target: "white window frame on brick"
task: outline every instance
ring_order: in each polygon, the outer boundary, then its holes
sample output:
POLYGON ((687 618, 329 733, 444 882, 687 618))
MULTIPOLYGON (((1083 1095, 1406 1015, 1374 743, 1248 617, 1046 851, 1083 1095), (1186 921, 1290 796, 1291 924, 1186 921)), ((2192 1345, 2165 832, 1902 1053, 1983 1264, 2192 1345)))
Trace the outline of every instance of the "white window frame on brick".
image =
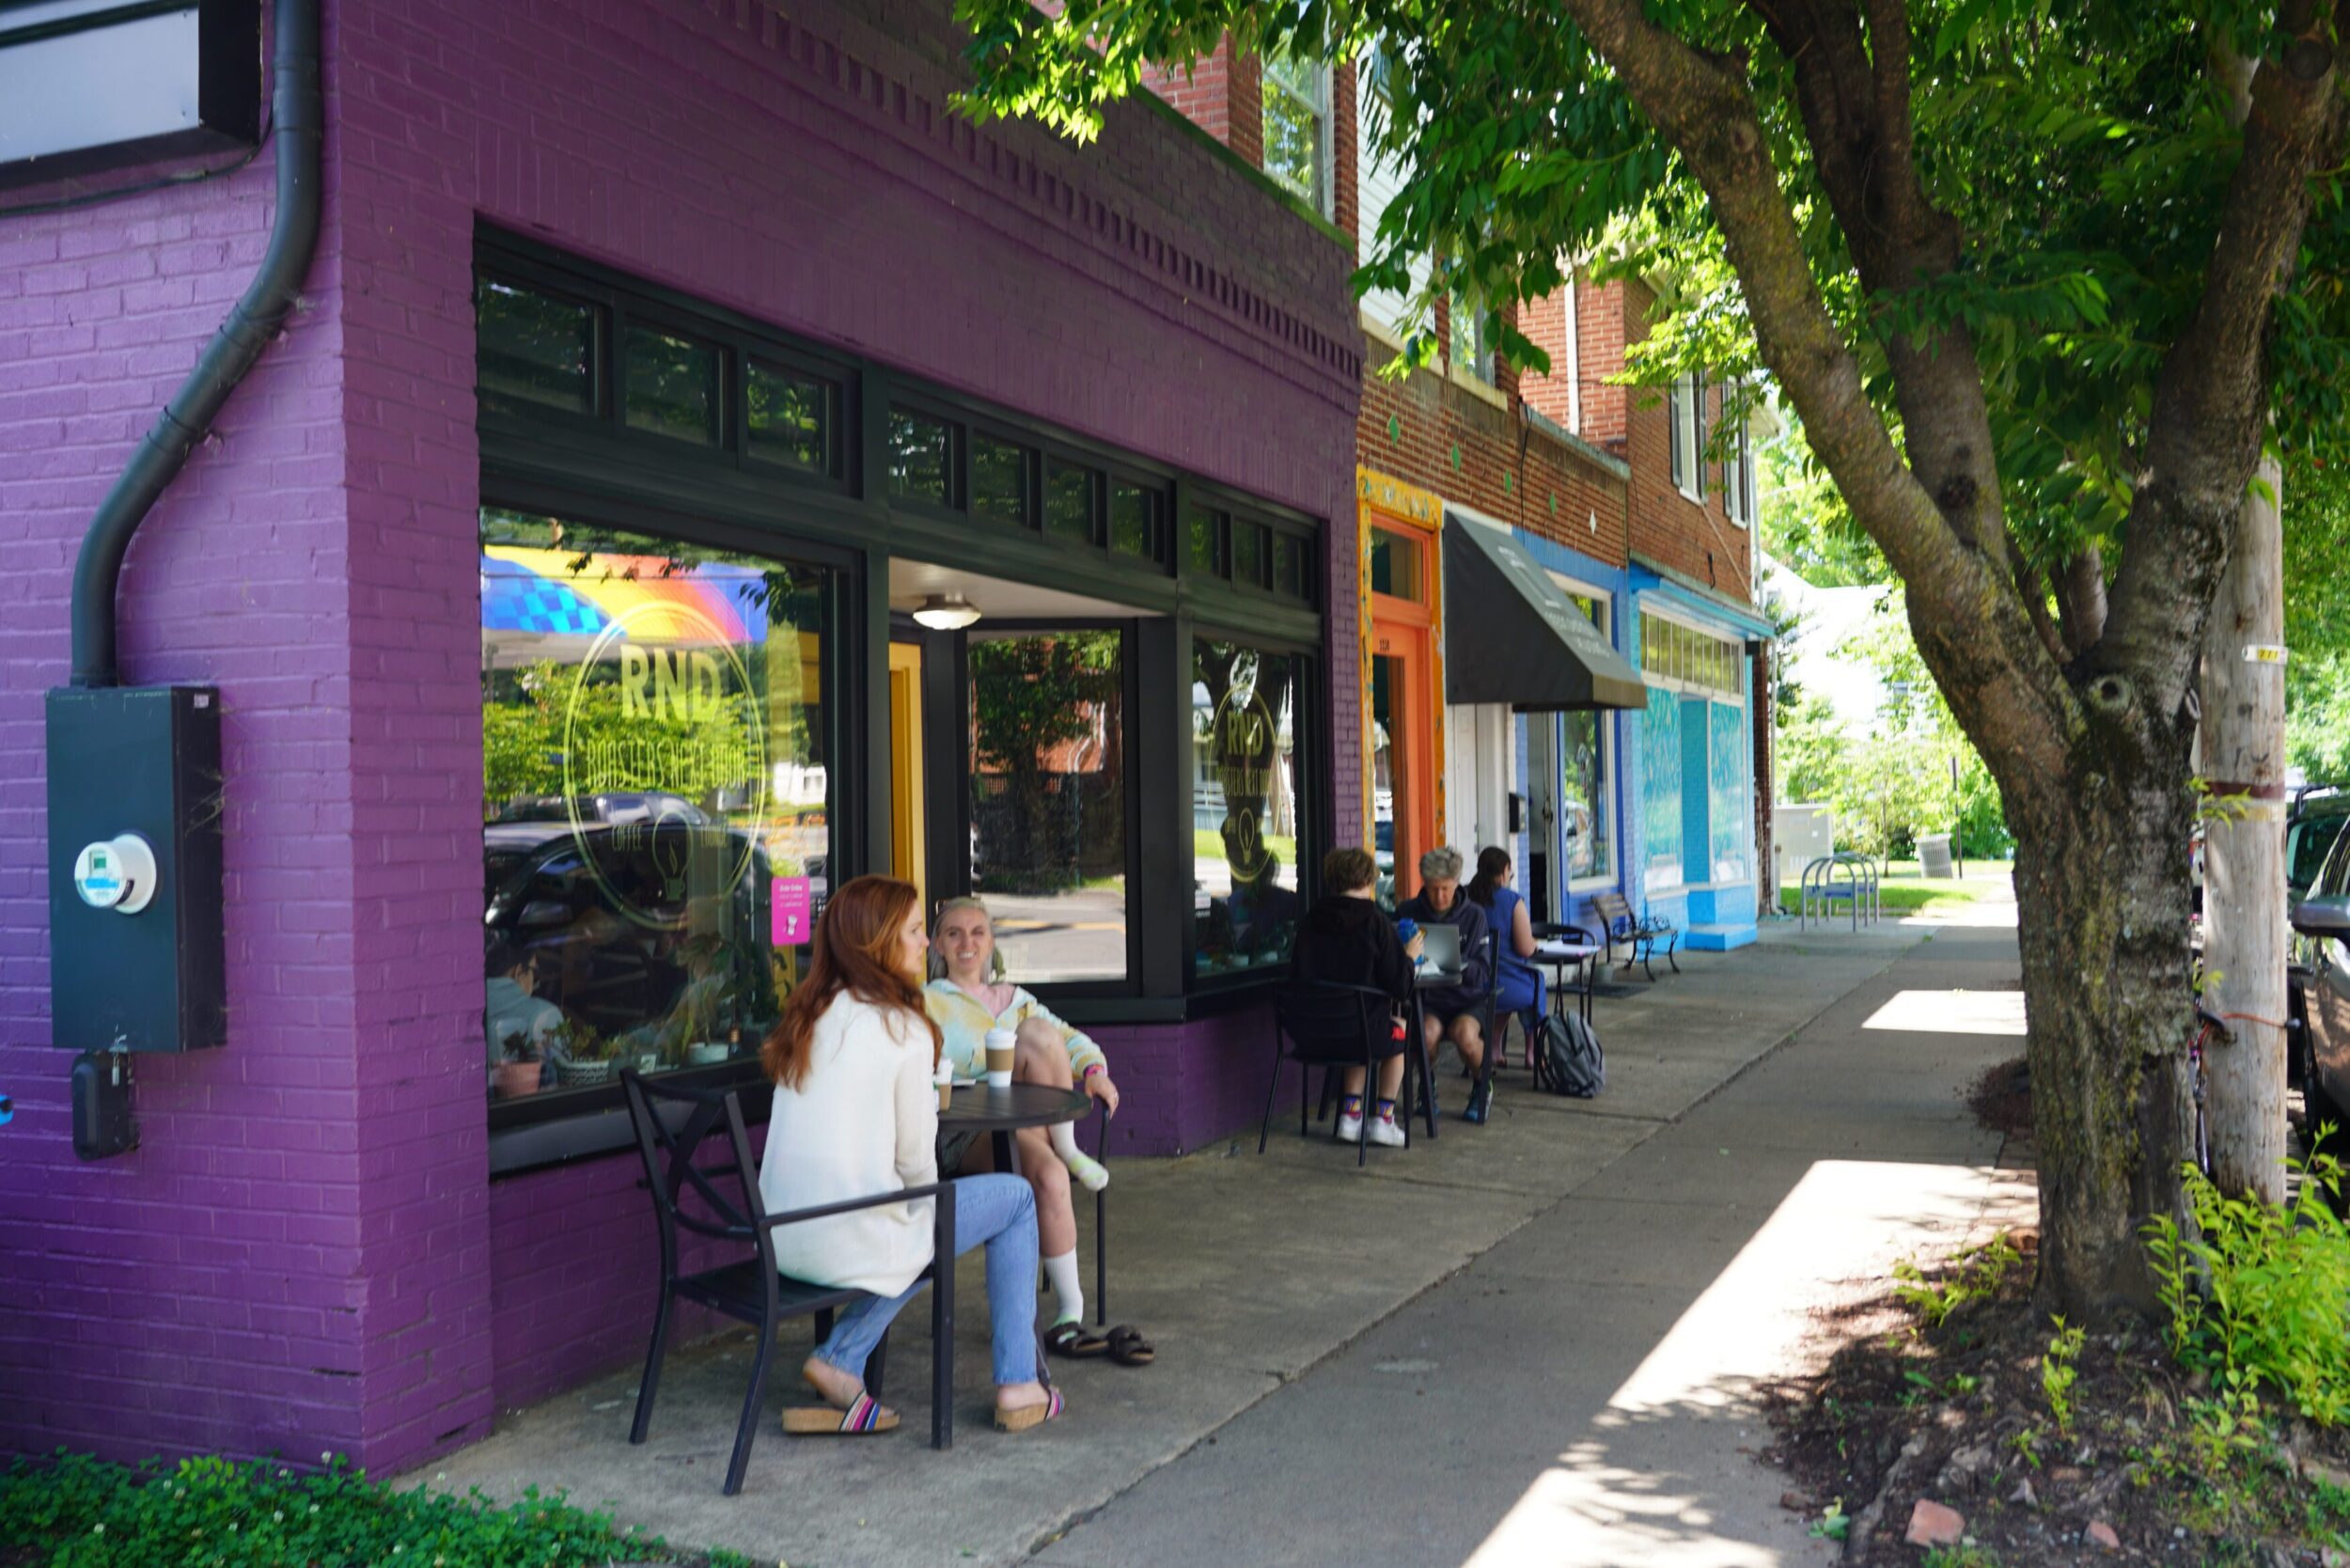
MULTIPOLYGON (((1561 881, 1570 894, 1579 894, 1617 885, 1620 850, 1617 838, 1621 818, 1616 778, 1618 726, 1613 713, 1603 709, 1594 714, 1597 744, 1601 824, 1600 838, 1606 845, 1606 864, 1601 870, 1580 876, 1565 873, 1561 881)), ((1615 605, 1611 591, 1552 569, 1545 572, 1578 611, 1587 601, 1594 612, 1590 618, 1603 641, 1614 648, 1615 605)), ((1556 752, 1563 774, 1564 759, 1563 732, 1554 737, 1556 752)), ((1549 721, 1563 728, 1563 719, 1554 714, 1549 721)), ((1529 715, 1529 722, 1539 722, 1543 715, 1529 715)))
POLYGON ((1668 395, 1668 434, 1671 481, 1685 498, 1702 505, 1706 498, 1703 454, 1705 435, 1703 411, 1704 383, 1700 375, 1686 373, 1674 379, 1668 395))
POLYGON ((1744 528, 1751 526, 1755 520, 1755 460, 1751 431, 1742 423, 1731 439, 1731 456, 1725 460, 1723 476, 1725 514, 1734 525, 1744 528))
POLYGON ((1496 357, 1493 344, 1486 329, 1485 310, 1456 291, 1449 297, 1449 341, 1447 346, 1448 364, 1458 375, 1489 387, 1496 385, 1496 357))
POLYGON ((1333 140, 1331 130, 1331 104, 1333 97, 1333 69, 1325 63, 1299 61, 1267 54, 1260 59, 1260 115, 1276 93, 1293 103, 1315 125, 1312 189, 1303 191, 1268 166, 1264 172, 1326 219, 1332 215, 1334 196, 1333 140))

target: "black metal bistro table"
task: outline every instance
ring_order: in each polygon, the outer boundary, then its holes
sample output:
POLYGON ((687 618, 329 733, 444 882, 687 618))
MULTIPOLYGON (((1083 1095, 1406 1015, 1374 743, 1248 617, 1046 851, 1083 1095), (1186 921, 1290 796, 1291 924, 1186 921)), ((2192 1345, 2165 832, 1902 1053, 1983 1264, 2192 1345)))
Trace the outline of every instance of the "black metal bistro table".
MULTIPOLYGON (((1424 1026, 1425 1013, 1424 994, 1429 991, 1459 989, 1462 976, 1435 968, 1432 964, 1416 964, 1411 1007, 1411 1036, 1406 1047, 1417 1052, 1423 1100, 1422 1106, 1427 1135, 1432 1140, 1438 1136, 1438 1120, 1434 1072, 1434 1052, 1428 1046, 1424 1026)), ((1406 1120, 1411 1115, 1407 1105, 1406 1120)))
MULTIPOLYGON (((982 1082, 953 1089, 948 1108, 939 1114, 937 1154, 941 1176, 951 1176, 972 1143, 982 1135, 992 1137, 993 1165, 997 1171, 1020 1173, 1013 1131, 1085 1121, 1099 1104, 1082 1090, 1020 1083, 995 1089, 982 1082)), ((1095 1192, 1096 1287, 1097 1319, 1106 1325, 1106 1189, 1095 1192)), ((1099 1121, 1095 1159, 1106 1157, 1106 1110, 1104 1106, 1099 1121)))

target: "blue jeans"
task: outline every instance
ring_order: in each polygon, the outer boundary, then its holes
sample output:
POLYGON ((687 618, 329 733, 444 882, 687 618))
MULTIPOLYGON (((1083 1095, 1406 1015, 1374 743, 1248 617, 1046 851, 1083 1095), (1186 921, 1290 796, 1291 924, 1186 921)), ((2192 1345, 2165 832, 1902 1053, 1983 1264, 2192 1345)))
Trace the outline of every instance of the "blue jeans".
MULTIPOLYGON (((962 1254, 983 1242, 987 1247, 986 1280, 992 1327, 994 1376, 998 1387, 1036 1380, 1034 1319, 1039 1268, 1039 1242, 1033 1193, 1026 1180, 1010 1174, 985 1174, 954 1182, 957 1251, 962 1254)), ((862 1381, 868 1359, 896 1316, 925 1286, 919 1279, 896 1297, 869 1296, 838 1311, 832 1333, 815 1354, 818 1358, 862 1381)))

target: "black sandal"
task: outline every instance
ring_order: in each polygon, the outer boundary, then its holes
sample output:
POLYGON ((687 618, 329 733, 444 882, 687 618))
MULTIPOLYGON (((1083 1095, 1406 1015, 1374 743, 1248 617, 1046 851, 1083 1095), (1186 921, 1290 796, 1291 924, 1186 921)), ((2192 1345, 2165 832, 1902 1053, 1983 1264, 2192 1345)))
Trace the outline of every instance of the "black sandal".
POLYGON ((1042 1342, 1048 1352, 1070 1358, 1096 1358, 1111 1352, 1116 1336, 1106 1339, 1090 1333, 1078 1322, 1069 1321, 1058 1324, 1044 1333, 1042 1342))
POLYGON ((1110 1329, 1106 1342, 1110 1357, 1120 1366, 1142 1366, 1151 1364, 1155 1358, 1155 1348, 1133 1326, 1120 1325, 1110 1329))

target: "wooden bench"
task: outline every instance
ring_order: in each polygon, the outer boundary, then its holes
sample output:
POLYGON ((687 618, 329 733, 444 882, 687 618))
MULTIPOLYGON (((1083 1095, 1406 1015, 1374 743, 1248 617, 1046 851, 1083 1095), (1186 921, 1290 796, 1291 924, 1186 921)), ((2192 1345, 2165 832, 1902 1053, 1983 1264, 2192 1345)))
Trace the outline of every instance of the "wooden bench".
POLYGON ((1675 955, 1680 933, 1673 922, 1658 917, 1635 915, 1622 892, 1611 889, 1593 895, 1592 907, 1601 922, 1607 961, 1612 963, 1615 945, 1621 941, 1630 948, 1631 955, 1621 967, 1628 970, 1635 962, 1641 964, 1651 980, 1655 979, 1652 964, 1656 941, 1667 941, 1666 956, 1673 972, 1679 973, 1675 955))

